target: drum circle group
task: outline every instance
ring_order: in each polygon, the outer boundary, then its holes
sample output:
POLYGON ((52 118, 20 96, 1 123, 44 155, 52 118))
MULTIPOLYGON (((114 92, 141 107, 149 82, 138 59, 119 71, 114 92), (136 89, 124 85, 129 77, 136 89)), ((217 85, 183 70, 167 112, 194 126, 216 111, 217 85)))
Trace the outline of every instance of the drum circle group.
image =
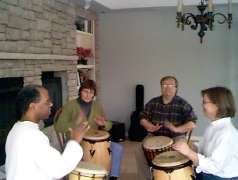
POLYGON ((172 144, 174 143, 173 139, 170 138, 165 136, 147 136, 143 141, 142 146, 144 153, 148 163, 152 170, 151 169, 152 175, 154 180, 190 180, 195 179, 193 175, 192 166, 192 162, 184 156, 177 152, 172 150, 172 144))

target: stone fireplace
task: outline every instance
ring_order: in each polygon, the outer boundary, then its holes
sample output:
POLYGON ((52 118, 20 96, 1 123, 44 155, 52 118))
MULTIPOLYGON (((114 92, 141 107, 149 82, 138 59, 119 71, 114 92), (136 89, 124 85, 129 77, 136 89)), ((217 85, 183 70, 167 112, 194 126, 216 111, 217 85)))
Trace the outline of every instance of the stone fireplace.
POLYGON ((43 85, 51 91, 52 87, 48 82, 54 77, 54 79, 60 80, 60 86, 61 97, 60 98, 61 102, 56 102, 54 108, 53 106, 54 112, 63 104, 67 101, 76 97, 77 97, 77 70, 76 66, 77 62, 77 56, 51 55, 35 54, 7 53, 0 53, 0 74, 1 90, 5 92, 4 97, 12 97, 5 100, 1 99, 2 105, 3 105, 0 111, 5 111, 0 114, 10 114, 13 116, 7 116, 4 121, 1 116, 0 119, 1 124, 0 129, 1 140, 0 147, 0 163, 3 164, 4 162, 4 149, 5 139, 9 130, 16 120, 14 116, 14 112, 15 110, 13 105, 15 97, 18 91, 24 86, 30 84, 34 84, 43 85), (13 89, 14 87, 7 85, 11 82, 16 86, 14 91, 13 89))
MULTIPOLYGON (((60 88, 58 96, 56 109, 69 100, 76 98, 78 94, 77 85, 77 62, 78 58, 75 54, 76 44, 76 31, 75 22, 76 18, 80 16, 89 19, 96 19, 96 14, 90 11, 86 11, 79 6, 76 1, 68 0, 10 0, 0 1, 0 80, 7 81, 19 80, 18 88, 14 93, 9 95, 12 99, 20 88, 29 84, 36 84, 45 86, 52 90, 52 86, 56 91, 60 88)), ((5 129, 0 116, 0 133, 8 134, 3 130, 5 129)), ((3 157, 5 136, 1 142, 2 146, 0 152, 0 156, 3 157)), ((6 114, 15 111, 11 108, 7 108, 5 109, 0 109, 0 111, 4 111, 6 114)), ((15 121, 14 117, 8 117, 10 123, 15 121)), ((51 91, 50 95, 55 93, 55 91, 51 91)), ((3 105, 10 102, 6 100, 3 105)), ((0 164, 4 163, 0 158, 0 164)), ((0 87, 4 86, 3 82, 0 87)))

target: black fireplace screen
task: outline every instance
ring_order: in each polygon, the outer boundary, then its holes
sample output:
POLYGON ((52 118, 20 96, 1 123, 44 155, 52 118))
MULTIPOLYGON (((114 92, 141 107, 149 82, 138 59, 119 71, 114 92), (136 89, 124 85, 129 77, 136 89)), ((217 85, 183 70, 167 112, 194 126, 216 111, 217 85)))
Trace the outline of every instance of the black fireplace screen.
POLYGON ((18 78, 15 77, 11 78, 0 78, 0 165, 4 164, 5 160, 5 143, 8 132, 16 121, 15 99, 17 94, 19 91, 23 86, 23 78, 18 78))

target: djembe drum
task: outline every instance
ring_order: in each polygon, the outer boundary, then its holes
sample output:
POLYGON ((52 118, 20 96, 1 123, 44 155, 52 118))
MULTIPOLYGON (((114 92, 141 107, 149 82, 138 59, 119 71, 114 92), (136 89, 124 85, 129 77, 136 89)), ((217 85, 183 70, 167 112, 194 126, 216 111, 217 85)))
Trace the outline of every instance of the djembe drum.
POLYGON ((107 172, 102 166, 93 164, 89 162, 80 162, 76 169, 71 172, 68 177, 69 180, 105 180, 107 176, 108 173, 107 172))
POLYGON ((164 152, 156 156, 152 162, 153 165, 152 168, 154 180, 192 180, 196 178, 193 175, 192 166, 191 168, 192 163, 191 161, 181 154, 175 151, 166 151, 168 152, 164 152))
POLYGON ((142 147, 148 163, 151 167, 152 163, 152 161, 155 157, 157 155, 163 152, 167 151, 171 149, 171 145, 173 144, 173 139, 170 138, 165 136, 147 136, 143 141, 143 147, 142 147))
POLYGON ((90 129, 85 135, 81 144, 83 148, 83 159, 84 161, 88 161, 102 166, 109 172, 111 167, 111 152, 110 147, 109 136, 110 136, 108 132, 99 130, 90 129))

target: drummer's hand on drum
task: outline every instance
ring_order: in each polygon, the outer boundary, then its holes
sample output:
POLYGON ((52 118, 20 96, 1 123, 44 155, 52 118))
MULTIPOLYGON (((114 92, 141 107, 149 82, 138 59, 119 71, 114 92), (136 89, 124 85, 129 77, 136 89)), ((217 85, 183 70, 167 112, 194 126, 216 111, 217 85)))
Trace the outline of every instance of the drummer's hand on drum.
POLYGON ((161 127, 163 125, 157 124, 155 125, 148 121, 149 120, 143 119, 140 121, 140 124, 149 132, 154 132, 158 131, 161 127))
POLYGON ((198 157, 197 153, 192 150, 189 146, 185 140, 180 140, 178 141, 172 145, 172 148, 182 154, 187 157, 191 160, 192 160, 195 165, 199 164, 198 163, 198 157))
POLYGON ((88 124, 88 122, 82 122, 78 124, 73 128, 70 128, 69 131, 70 131, 70 135, 71 139, 77 141, 79 143, 81 142, 85 134, 89 129, 90 128, 88 124))
POLYGON ((105 118, 101 116, 97 116, 95 119, 96 124, 99 126, 105 126, 106 122, 105 118))
POLYGON ((165 121, 163 125, 163 126, 167 128, 171 131, 173 132, 177 132, 177 130, 176 126, 174 126, 171 122, 167 121, 165 121))
POLYGON ((159 124, 153 125, 152 123, 151 129, 150 127, 149 132, 155 132, 159 130, 159 129, 163 126, 159 124))
POLYGON ((180 140, 178 141, 172 145, 172 148, 184 155, 187 156, 189 153, 191 149, 189 147, 186 141, 184 140, 180 140))

